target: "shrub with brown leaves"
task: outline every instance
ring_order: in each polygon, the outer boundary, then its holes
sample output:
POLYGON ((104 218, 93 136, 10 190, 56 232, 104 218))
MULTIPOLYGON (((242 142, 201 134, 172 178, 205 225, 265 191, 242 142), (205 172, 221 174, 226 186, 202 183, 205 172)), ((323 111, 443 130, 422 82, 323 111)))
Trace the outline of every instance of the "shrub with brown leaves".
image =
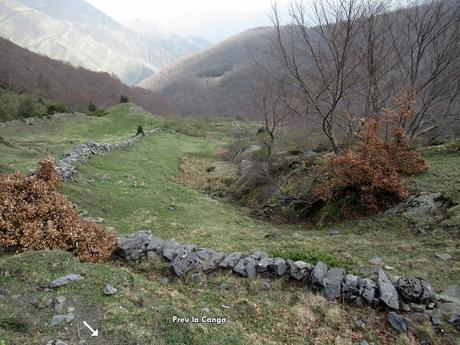
POLYGON ((59 182, 59 177, 55 169, 54 160, 50 158, 46 158, 39 163, 39 168, 35 176, 29 177, 22 176, 18 173, 0 176, 0 245, 19 251, 31 250, 60 249, 74 253, 79 260, 93 262, 98 262, 108 258, 116 247, 116 237, 103 226, 89 223, 80 218, 66 197, 56 192, 59 182))
POLYGON ((411 115, 410 108, 406 104, 411 101, 411 93, 397 99, 397 109, 385 110, 380 118, 368 119, 362 122, 357 136, 359 140, 344 153, 334 156, 323 166, 316 170, 321 181, 314 191, 315 196, 319 196, 323 201, 336 200, 340 203, 342 215, 347 218, 355 218, 360 215, 376 213, 407 197, 408 193, 402 182, 402 175, 410 175, 425 171, 427 166, 423 158, 407 144, 399 123, 400 119, 408 119, 411 115))

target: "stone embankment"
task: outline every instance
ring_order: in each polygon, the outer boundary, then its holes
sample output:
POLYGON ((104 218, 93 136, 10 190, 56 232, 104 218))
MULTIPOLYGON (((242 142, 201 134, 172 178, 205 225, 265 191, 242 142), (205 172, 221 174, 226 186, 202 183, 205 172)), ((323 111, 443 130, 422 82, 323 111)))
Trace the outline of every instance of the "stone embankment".
MULTIPOLYGON (((408 312, 423 312, 426 317, 434 322, 442 318, 451 319, 460 313, 460 301, 449 296, 437 295, 430 283, 419 277, 401 277, 395 281, 391 280, 389 276, 384 270, 380 269, 378 273, 378 277, 375 281, 370 278, 347 274, 342 268, 331 268, 321 261, 317 262, 314 266, 306 262, 288 260, 281 258, 270 258, 267 253, 259 251, 245 254, 240 252, 228 253, 219 252, 208 248, 201 248, 192 244, 180 244, 175 239, 165 240, 153 236, 149 231, 142 231, 120 239, 118 243, 117 254, 128 261, 136 261, 144 257, 150 258, 158 256, 169 262, 172 270, 179 277, 192 276, 198 276, 217 270, 229 270, 243 277, 252 278, 259 276, 266 278, 286 277, 294 280, 314 291, 321 293, 329 300, 344 300, 359 306, 368 305, 377 308, 408 312)), ((408 322, 403 316, 393 312, 388 315, 390 324, 399 324, 394 320, 404 318, 403 324, 408 322)), ((454 327, 460 327, 460 322, 454 327)), ((399 331, 405 331, 402 327, 399 331)))
MULTIPOLYGON (((74 177, 77 173, 76 164, 87 160, 91 155, 103 155, 115 150, 122 150, 127 148, 140 141, 145 136, 141 134, 139 134, 128 138, 119 143, 102 143, 88 142, 76 146, 69 152, 65 154, 63 158, 55 161, 56 169, 59 175, 62 180, 68 180, 74 177)), ((153 129, 145 132, 145 135, 148 135, 159 131, 159 129, 153 129)), ((28 175, 33 175, 36 171, 31 171, 28 175)))

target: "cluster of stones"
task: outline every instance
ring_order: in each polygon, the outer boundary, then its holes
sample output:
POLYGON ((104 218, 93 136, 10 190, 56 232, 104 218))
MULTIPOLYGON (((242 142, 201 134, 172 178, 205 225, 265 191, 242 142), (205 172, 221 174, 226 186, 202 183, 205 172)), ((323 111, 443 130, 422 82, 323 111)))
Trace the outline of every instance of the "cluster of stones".
MULTIPOLYGON (((382 306, 394 310, 404 309, 410 303, 424 305, 430 304, 435 296, 434 290, 428 282, 421 278, 400 277, 394 284, 390 279, 385 271, 380 269, 378 273, 378 279, 375 281, 370 278, 364 278, 349 274, 340 268, 330 268, 324 263, 320 261, 314 266, 302 261, 294 261, 281 258, 270 258, 266 253, 258 251, 254 253, 244 254, 240 252, 228 253, 219 252, 208 248, 201 248, 191 244, 181 244, 174 240, 164 240, 153 236, 149 231, 142 231, 120 239, 118 243, 117 254, 129 261, 136 261, 143 257, 151 258, 159 255, 170 263, 172 271, 179 277, 184 277, 190 274, 205 273, 220 269, 226 269, 247 278, 253 278, 259 275, 265 278, 280 277, 288 277, 300 282, 314 290, 322 293, 328 300, 341 299, 360 305, 382 306)), ((399 315, 392 313, 389 318, 397 319, 399 315)), ((405 331, 402 325, 400 331, 405 331)))

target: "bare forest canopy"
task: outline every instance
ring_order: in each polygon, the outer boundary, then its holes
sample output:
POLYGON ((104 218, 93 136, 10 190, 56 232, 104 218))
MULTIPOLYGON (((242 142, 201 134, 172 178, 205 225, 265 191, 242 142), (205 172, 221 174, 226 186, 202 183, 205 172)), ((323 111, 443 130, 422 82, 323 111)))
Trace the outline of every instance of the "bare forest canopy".
POLYGON ((130 87, 121 83, 119 79, 107 73, 95 72, 82 68, 75 68, 70 65, 32 52, 20 47, 5 39, 0 38, 0 87, 8 89, 18 93, 30 94, 63 102, 68 105, 71 110, 78 111, 86 111, 90 102, 100 107, 107 107, 119 103, 121 95, 125 95, 133 102, 153 113, 161 115, 169 112, 168 100, 163 96, 151 91, 135 87, 130 87))
POLYGON ((409 122, 401 118, 401 124, 411 142, 421 138, 429 140, 454 134, 458 126, 460 107, 460 7, 458 1, 409 1, 397 10, 390 0, 317 0, 309 3, 296 1, 286 10, 274 7, 272 11, 273 27, 249 30, 160 72, 140 85, 170 97, 176 110, 183 115, 211 115, 271 118, 272 122, 285 117, 306 119, 310 126, 321 127, 335 149, 355 131, 359 119, 377 116, 383 109, 394 106, 394 99, 406 93, 414 93, 414 101, 410 109, 414 113, 409 122))

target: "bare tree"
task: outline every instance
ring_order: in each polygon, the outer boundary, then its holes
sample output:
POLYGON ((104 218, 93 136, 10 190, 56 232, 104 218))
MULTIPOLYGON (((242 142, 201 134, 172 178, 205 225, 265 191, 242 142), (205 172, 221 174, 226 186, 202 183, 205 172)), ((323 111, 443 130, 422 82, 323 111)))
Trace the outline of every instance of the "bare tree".
POLYGON ((391 28, 393 48, 397 54, 399 72, 401 76, 401 88, 415 93, 418 101, 411 109, 414 115, 409 120, 405 118, 400 118, 400 124, 405 130, 410 142, 429 132, 432 138, 444 132, 446 128, 459 119, 459 80, 460 75, 458 70, 460 55, 460 7, 457 2, 448 0, 435 1, 419 0, 412 0, 407 2, 410 7, 401 10, 397 22, 391 28))
POLYGON ((337 134, 338 129, 346 130, 345 119, 340 110, 343 102, 353 91, 357 76, 357 68, 361 63, 362 57, 356 53, 356 41, 363 24, 362 20, 363 10, 362 2, 358 0, 314 0, 311 10, 312 18, 308 19, 309 8, 301 1, 293 3, 289 8, 289 24, 283 28, 280 12, 274 4, 272 19, 276 32, 276 41, 281 59, 289 77, 287 82, 296 96, 291 98, 296 101, 296 106, 291 107, 296 113, 320 124, 324 133, 329 140, 335 152, 339 152, 339 138, 337 134))

